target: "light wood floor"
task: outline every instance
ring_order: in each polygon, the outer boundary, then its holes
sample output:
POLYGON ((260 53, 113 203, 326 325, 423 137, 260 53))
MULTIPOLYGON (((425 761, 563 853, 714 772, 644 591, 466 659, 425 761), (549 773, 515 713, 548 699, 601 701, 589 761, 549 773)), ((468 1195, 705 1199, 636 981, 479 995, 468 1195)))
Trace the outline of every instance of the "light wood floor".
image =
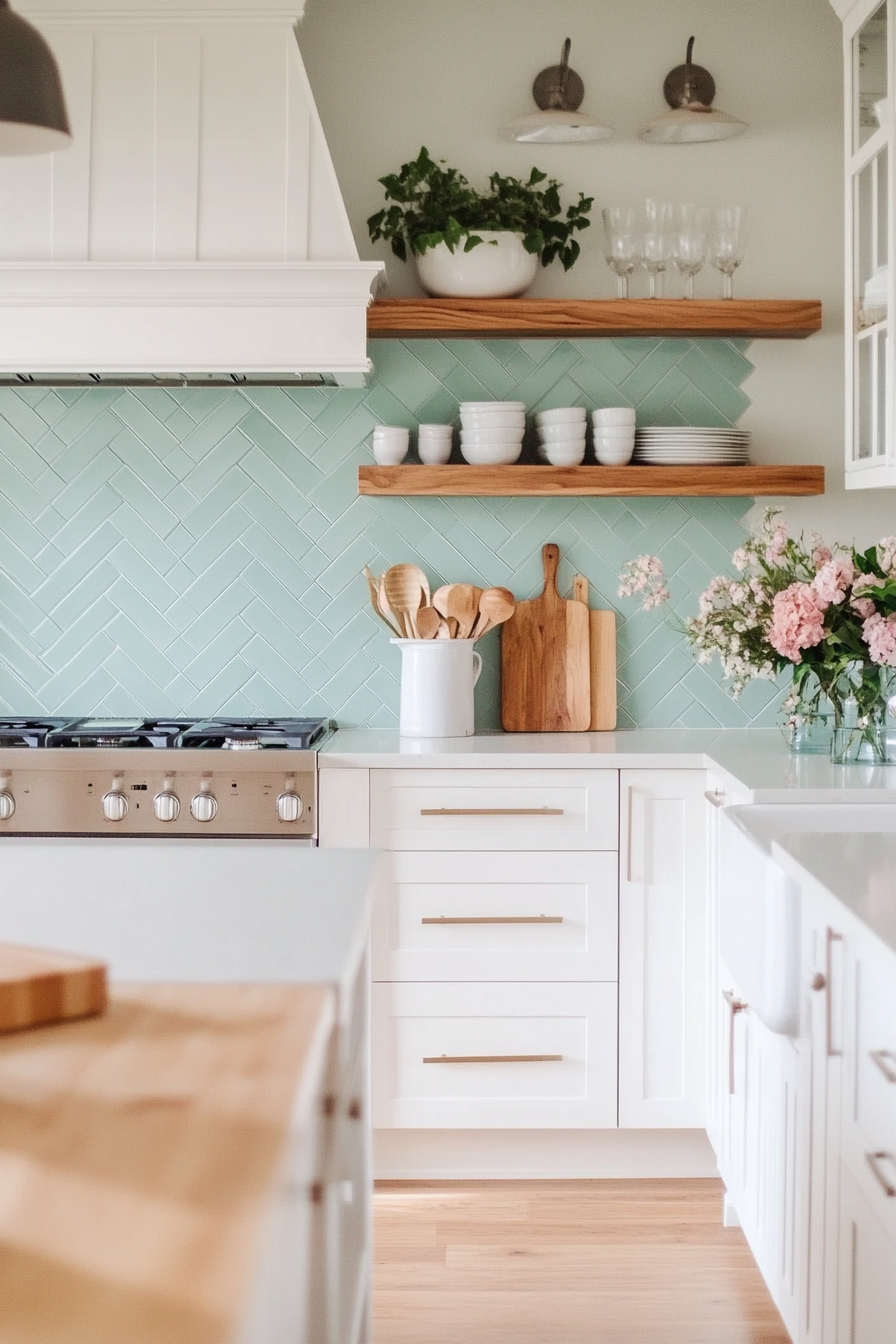
POLYGON ((374 1344, 789 1344, 789 1339, 739 1230, 721 1228, 721 1183, 713 1180, 379 1183, 375 1198, 374 1344))

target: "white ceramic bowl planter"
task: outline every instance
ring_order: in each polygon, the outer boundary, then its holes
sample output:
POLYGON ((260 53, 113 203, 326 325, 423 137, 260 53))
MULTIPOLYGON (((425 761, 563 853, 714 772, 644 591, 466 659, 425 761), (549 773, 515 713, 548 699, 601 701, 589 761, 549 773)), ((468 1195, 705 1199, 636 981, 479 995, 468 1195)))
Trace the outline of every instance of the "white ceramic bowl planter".
POLYGON ((416 257, 418 277, 422 286, 430 295, 444 297, 512 297, 521 295, 534 281, 539 263, 539 255, 526 252, 520 235, 512 232, 476 231, 484 242, 466 253, 461 242, 453 253, 443 242, 416 257))

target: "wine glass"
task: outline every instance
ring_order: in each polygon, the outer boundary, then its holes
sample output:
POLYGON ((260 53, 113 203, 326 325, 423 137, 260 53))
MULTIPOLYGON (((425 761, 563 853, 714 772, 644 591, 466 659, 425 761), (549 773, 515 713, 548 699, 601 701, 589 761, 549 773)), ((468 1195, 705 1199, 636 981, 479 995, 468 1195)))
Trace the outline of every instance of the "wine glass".
POLYGON ((718 207, 713 213, 710 248, 710 262, 723 275, 723 299, 733 299, 732 276, 743 260, 748 240, 748 220, 746 207, 741 206, 718 207))
POLYGON ((640 264, 649 274, 649 298, 662 298, 662 278, 672 257, 674 210, 672 206, 661 204, 649 198, 645 204, 643 227, 640 239, 640 264))
POLYGON ((673 260, 685 283, 685 299, 694 300, 694 277, 702 268, 706 260, 709 244, 709 210, 691 205, 679 206, 676 231, 673 241, 673 260))
POLYGON ((606 261, 617 277, 617 298, 629 299, 629 279, 639 262, 639 253, 635 211, 628 207, 607 207, 602 210, 604 224, 605 244, 604 249, 606 261))

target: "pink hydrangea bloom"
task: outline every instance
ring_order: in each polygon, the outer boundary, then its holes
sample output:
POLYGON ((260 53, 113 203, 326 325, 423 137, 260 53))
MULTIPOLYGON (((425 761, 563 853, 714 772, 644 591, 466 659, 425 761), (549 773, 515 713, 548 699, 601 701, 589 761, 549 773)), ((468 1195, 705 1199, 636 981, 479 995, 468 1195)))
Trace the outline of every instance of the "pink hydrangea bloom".
POLYGON ((871 599, 866 597, 859 597, 852 600, 850 604, 851 608, 865 621, 876 613, 876 609, 875 605, 871 599))
POLYGON ((885 574, 896 577, 896 537, 883 538, 877 545, 877 557, 881 568, 885 574))
POLYGON ((820 600, 826 605, 842 603, 856 576, 855 567, 849 557, 837 556, 826 561, 819 570, 812 582, 812 586, 820 600))
POLYGON ((885 617, 876 612, 863 621, 863 637, 868 645, 871 660, 877 664, 885 666, 896 666, 896 614, 885 617))
POLYGON ((812 557, 812 561, 816 568, 820 568, 832 559, 832 553, 830 549, 825 543, 823 538, 816 531, 812 538, 813 544, 812 557))
POLYGON ((823 622, 825 609, 811 584, 796 581, 774 596, 772 621, 766 637, 780 655, 796 665, 802 662, 802 650, 819 645, 826 635, 823 622))

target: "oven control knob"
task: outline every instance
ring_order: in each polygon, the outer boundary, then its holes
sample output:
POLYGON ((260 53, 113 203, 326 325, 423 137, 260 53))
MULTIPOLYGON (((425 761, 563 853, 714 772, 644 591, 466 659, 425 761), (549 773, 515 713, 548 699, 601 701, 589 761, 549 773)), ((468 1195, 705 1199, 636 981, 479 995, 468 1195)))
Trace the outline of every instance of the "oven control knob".
POLYGON ((12 818, 15 812, 15 800, 13 794, 5 790, 0 793, 0 821, 6 821, 12 818))
POLYGON ((176 794, 172 791, 164 790, 155 796, 153 804, 154 815, 159 821, 167 823, 173 822, 178 818, 180 811, 180 802, 176 794))
POLYGON ((128 801, 125 795, 121 792, 113 789, 105 794, 102 800, 103 813, 105 820, 112 822, 121 822, 127 815, 129 808, 128 801))
POLYGON ((286 791, 277 798, 277 815, 280 822, 287 823, 296 823, 302 816, 304 809, 302 801, 297 793, 290 791, 286 791))
POLYGON ((196 822, 209 823, 213 821, 218 811, 218 804, 216 798, 206 789, 193 797, 191 804, 191 813, 196 822))

